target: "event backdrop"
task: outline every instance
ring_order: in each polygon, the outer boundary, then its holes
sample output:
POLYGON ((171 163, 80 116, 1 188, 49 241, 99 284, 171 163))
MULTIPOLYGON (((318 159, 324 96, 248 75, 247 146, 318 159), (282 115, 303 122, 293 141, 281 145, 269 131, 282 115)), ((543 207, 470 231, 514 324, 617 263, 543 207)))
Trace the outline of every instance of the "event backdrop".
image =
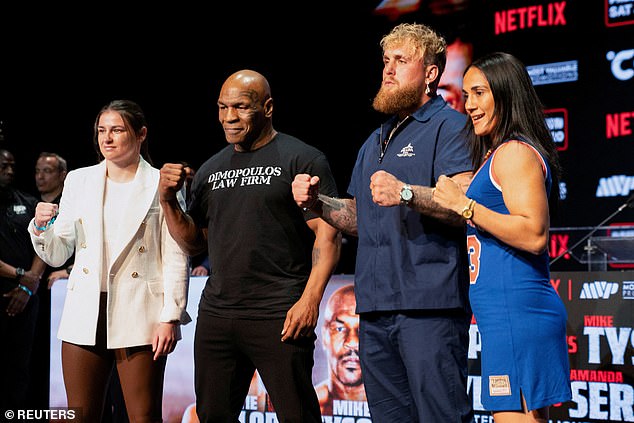
MULTIPOLYGON (((567 338, 571 369, 572 401, 551 408, 551 423, 626 422, 634 422, 634 271, 613 272, 560 272, 552 274, 551 284, 562 299, 568 311, 567 338)), ((188 309, 194 321, 183 327, 183 338, 168 359, 164 393, 164 418, 167 423, 193 423, 188 407, 194 403, 192 346, 198 300, 206 278, 197 277, 191 279, 188 309)), ((469 364, 470 368, 468 386, 476 415, 476 423, 493 423, 492 419, 480 402, 481 395, 480 360, 481 340, 476 323, 470 329, 469 364)), ((318 336, 315 357, 313 380, 316 386, 329 377, 329 369, 320 329, 323 323, 324 308, 332 293, 342 286, 352 284, 355 279, 350 275, 334 275, 329 282, 320 309, 320 317, 316 332, 318 336)), ((256 380, 247 399, 240 419, 241 423, 273 423, 277 422, 260 381, 256 380)), ((372 423, 366 402, 336 398, 331 404, 332 414, 322 416, 323 423, 372 423)), ((59 360, 60 346, 53 330, 51 352, 51 407, 65 407, 65 398, 59 360)), ((53 288, 53 328, 58 325, 66 284, 60 281, 53 288)))
MULTIPOLYGON (((217 118, 216 101, 220 85, 229 74, 245 66, 263 72, 270 81, 275 104, 275 129, 297 136, 327 153, 341 194, 345 194, 356 155, 365 138, 386 118, 370 107, 381 82, 382 62, 379 40, 398 22, 428 23, 446 37, 449 44, 457 40, 470 45, 469 60, 499 49, 514 54, 525 63, 548 113, 548 123, 560 153, 564 171, 562 183, 562 207, 552 226, 562 227, 590 227, 596 225, 634 195, 634 0, 371 0, 359 2, 226 2, 215 5, 212 13, 198 9, 195 4, 151 8, 153 19, 146 19, 147 9, 137 20, 132 9, 126 20, 91 14, 85 20, 68 13, 58 19, 45 6, 16 17, 9 10, 1 15, 34 39, 29 43, 13 32, 6 35, 2 50, 3 73, 0 77, 0 113, 6 146, 16 154, 20 185, 35 192, 33 169, 39 151, 56 151, 68 159, 70 168, 94 164, 96 156, 92 150, 92 125, 100 106, 117 97, 138 100, 148 116, 150 150, 157 167, 168 161, 187 161, 197 168, 210 155, 227 145, 217 118), (119 49, 113 65, 107 64, 107 57, 84 45, 103 46, 103 27, 111 28, 107 40, 114 45, 137 47, 119 49), (265 36, 253 36, 254 28, 265 30, 265 36), (128 20, 138 21, 134 28, 127 25, 128 20), (123 65, 134 62, 132 69, 123 65)), ((612 223, 634 222, 634 209, 629 207, 613 218, 612 223)), ((49 9, 64 9, 58 4, 49 4, 49 9)), ((572 261, 566 257, 558 265, 572 261)))
MULTIPOLYGON (((187 161, 197 169, 205 159, 227 145, 216 114, 216 99, 223 80, 238 68, 252 68, 267 75, 275 102, 274 127, 320 148, 328 156, 341 196, 345 195, 357 152, 365 139, 385 118, 370 107, 380 85, 382 68, 380 38, 399 22, 429 23, 450 42, 469 47, 455 49, 464 64, 491 51, 508 51, 525 63, 547 111, 547 122, 559 150, 564 172, 561 184, 561 209, 553 215, 553 227, 562 228, 551 240, 551 255, 563 250, 629 201, 608 223, 634 225, 634 101, 634 0, 370 0, 362 2, 225 2, 214 6, 213 13, 197 9, 205 4, 153 6, 150 20, 145 7, 138 19, 130 9, 126 20, 92 13, 82 20, 76 7, 66 14, 58 3, 30 9, 24 15, 0 8, 3 17, 29 38, 9 30, 2 47, 3 71, 0 77, 0 146, 14 151, 18 167, 17 185, 36 194, 32 171, 40 151, 55 151, 67 159, 71 169, 96 163, 92 140, 94 119, 100 107, 115 98, 130 98, 140 103, 148 117, 150 151, 157 167, 166 162, 187 161), (114 65, 85 45, 103 46, 103 27, 110 28, 107 39, 111 45, 137 47, 118 49, 114 65), (252 31, 263 28, 267 36, 253 36, 252 31)), ((338 273, 354 273, 355 239, 347 237, 338 273)), ((447 68, 444 95, 461 91, 461 72, 447 68)), ((564 256, 552 269, 565 271, 586 269, 571 255, 564 256)), ((611 231, 613 237, 634 237, 634 229, 611 231)))

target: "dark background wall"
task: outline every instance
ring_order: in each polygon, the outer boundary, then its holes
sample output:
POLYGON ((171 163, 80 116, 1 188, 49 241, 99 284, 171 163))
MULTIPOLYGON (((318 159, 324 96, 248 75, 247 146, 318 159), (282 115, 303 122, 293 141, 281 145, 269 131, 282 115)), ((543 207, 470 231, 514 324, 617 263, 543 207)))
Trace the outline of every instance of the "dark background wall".
MULTIPOLYGON (((238 2, 228 5, 182 3, 141 7, 113 3, 99 4, 91 11, 58 4, 15 6, 0 13, 0 41, 2 68, 0 79, 0 119, 3 123, 4 146, 14 152, 20 168, 19 186, 35 193, 32 170, 39 151, 55 151, 68 159, 71 169, 96 162, 92 142, 92 125, 99 108, 114 98, 130 98, 140 103, 148 116, 150 149, 156 166, 168 161, 185 160, 196 166, 225 145, 215 106, 220 85, 231 72, 248 67, 264 73, 271 83, 275 105, 274 125, 278 130, 296 135, 323 150, 329 158, 341 193, 345 193, 358 148, 384 117, 371 110, 371 101, 380 84, 382 67, 379 40, 396 22, 426 22, 441 32, 450 42, 458 36, 472 43, 475 57, 494 50, 505 50, 518 56, 527 66, 577 60, 578 80, 536 86, 546 108, 567 111, 566 146, 560 153, 564 169, 565 197, 554 227, 594 226, 624 203, 634 190, 634 123, 634 78, 619 81, 610 70, 609 52, 626 52, 634 48, 634 15, 609 19, 607 11, 609 0, 577 1, 503 0, 422 0, 414 10, 399 16, 376 12, 380 2, 238 2), (536 6, 542 20, 519 27, 520 9, 536 6), (608 138, 606 124, 609 115, 622 121, 621 132, 608 138), (496 16, 515 16, 515 24, 496 34, 496 16), (597 196, 600 184, 612 186, 611 195, 597 196)), ((614 221, 634 222, 634 211, 627 207, 614 221)), ((621 69, 634 69, 633 59, 624 60, 621 69)), ((342 272, 352 268, 344 263, 342 272)))

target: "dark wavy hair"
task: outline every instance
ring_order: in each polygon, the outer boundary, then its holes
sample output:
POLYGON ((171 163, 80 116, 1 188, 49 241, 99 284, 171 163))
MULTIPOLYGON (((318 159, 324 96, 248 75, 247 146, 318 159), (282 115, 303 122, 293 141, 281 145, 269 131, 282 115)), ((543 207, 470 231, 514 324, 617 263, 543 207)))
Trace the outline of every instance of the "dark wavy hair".
POLYGON ((559 196, 559 182, 562 172, 556 147, 546 123, 542 104, 535 90, 530 77, 523 63, 513 55, 503 52, 494 52, 473 61, 465 70, 465 74, 472 67, 479 69, 485 76, 490 86, 494 101, 494 114, 495 124, 490 134, 481 136, 475 134, 472 121, 468 118, 467 127, 470 141, 471 157, 475 169, 479 168, 483 162, 487 149, 493 150, 506 140, 511 139, 521 139, 537 149, 545 158, 550 166, 552 177, 552 184, 550 200, 552 207, 556 206, 559 196))
MULTIPOLYGON (((124 121, 126 126, 134 132, 138 136, 143 128, 148 126, 147 124, 144 112, 138 104, 130 100, 121 99, 111 101, 100 110, 96 117, 94 125, 94 145, 97 155, 98 161, 102 161, 104 158, 99 148, 98 137, 98 127, 100 116, 107 111, 114 111, 120 114, 124 121)), ((141 145, 141 155, 149 164, 153 165, 149 152, 147 137, 141 145)))

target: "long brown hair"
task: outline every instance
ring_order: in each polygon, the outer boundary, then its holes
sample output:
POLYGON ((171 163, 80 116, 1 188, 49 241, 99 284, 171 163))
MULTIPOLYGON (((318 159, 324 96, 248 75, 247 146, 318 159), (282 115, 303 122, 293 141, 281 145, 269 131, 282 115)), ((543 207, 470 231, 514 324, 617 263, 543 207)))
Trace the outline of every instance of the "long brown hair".
POLYGON ((530 77, 523 63, 513 55, 502 52, 495 52, 484 56, 472 62, 466 69, 465 73, 472 67, 479 69, 485 76, 490 86, 494 101, 494 113, 495 125, 490 134, 479 136, 474 133, 472 119, 467 120, 467 126, 470 142, 471 157, 474 165, 474 169, 478 169, 483 162, 488 149, 493 150, 508 139, 521 139, 536 148, 545 158, 551 170, 552 182, 550 199, 551 209, 556 207, 559 197, 559 182, 562 172, 556 147, 546 123, 542 104, 535 90, 530 77))

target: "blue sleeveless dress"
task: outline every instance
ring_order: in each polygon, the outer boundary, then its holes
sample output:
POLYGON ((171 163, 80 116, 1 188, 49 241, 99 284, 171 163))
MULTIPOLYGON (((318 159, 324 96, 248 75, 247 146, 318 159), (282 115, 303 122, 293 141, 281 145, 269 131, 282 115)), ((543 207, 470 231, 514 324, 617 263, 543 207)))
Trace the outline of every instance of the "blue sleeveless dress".
MULTIPOLYGON (((567 314, 563 303, 550 283, 549 261, 548 252, 536 255, 511 247, 468 223, 467 231, 470 283, 470 301, 481 336, 482 405, 489 411, 512 410, 522 410, 520 392, 524 396, 529 410, 535 409, 566 401, 571 398, 569 360, 567 351, 566 330, 567 314)), ((474 176, 466 195, 487 208, 503 214, 510 214, 503 201, 501 189, 491 174, 491 164, 495 156, 495 151, 474 176)), ((552 181, 549 165, 535 148, 542 161, 547 191, 549 195, 552 181)))

